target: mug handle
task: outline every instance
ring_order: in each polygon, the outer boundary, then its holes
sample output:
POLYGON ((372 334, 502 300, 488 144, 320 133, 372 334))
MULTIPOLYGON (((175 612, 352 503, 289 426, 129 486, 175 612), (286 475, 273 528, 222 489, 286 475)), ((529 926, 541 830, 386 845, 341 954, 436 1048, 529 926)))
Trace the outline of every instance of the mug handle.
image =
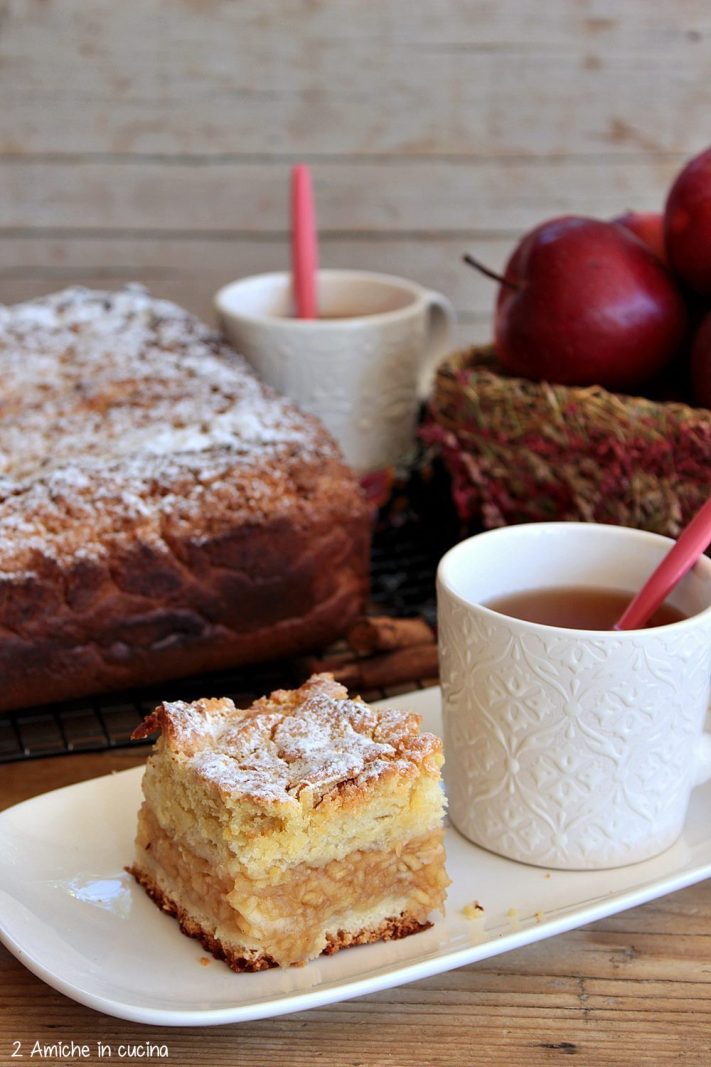
POLYGON ((449 350, 456 319, 455 309, 448 299, 436 291, 426 290, 422 296, 426 304, 427 324, 427 332, 419 374, 418 385, 418 399, 423 400, 428 396, 437 367, 449 350))
POLYGON ((705 732, 697 739, 694 750, 694 773, 692 787, 700 785, 707 781, 711 776, 711 733, 705 732))

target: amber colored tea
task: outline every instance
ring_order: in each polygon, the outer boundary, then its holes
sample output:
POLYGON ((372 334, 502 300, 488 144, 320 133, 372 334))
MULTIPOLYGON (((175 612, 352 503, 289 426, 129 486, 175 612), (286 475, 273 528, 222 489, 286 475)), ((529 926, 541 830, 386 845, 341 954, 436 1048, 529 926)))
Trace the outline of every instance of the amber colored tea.
MULTIPOLYGON (((536 623, 567 628, 590 630, 612 630, 633 596, 632 592, 586 587, 551 587, 520 592, 496 598, 486 602, 484 606, 505 615, 536 623)), ((645 628, 661 626, 683 620, 687 615, 665 602, 653 615, 645 628)))
MULTIPOLYGON (((328 321, 358 318, 359 319, 369 317, 378 312, 344 311, 346 312, 322 313, 318 314, 317 319, 312 321, 328 321)), ((296 319, 297 315, 291 315, 290 318, 296 319)))

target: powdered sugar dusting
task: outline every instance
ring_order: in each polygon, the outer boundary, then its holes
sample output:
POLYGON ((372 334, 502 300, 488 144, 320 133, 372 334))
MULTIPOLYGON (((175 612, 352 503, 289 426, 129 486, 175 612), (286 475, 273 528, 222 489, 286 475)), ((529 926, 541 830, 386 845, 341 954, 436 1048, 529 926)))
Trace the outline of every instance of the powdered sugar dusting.
POLYGON ((276 498, 285 509, 294 495, 289 485, 289 463, 336 457, 335 448, 320 427, 262 385, 234 352, 194 317, 167 301, 153 299, 140 286, 109 293, 75 287, 39 300, 0 309, 0 566, 33 572, 36 556, 59 560, 82 551, 88 556, 102 556, 108 541, 140 526, 141 537, 158 542, 166 535, 165 522, 189 524, 194 533, 214 534, 220 515, 220 500, 230 496, 230 522, 235 522, 234 489, 238 485, 240 505, 254 522, 276 498))
POLYGON ((161 714, 170 722, 167 744, 187 757, 199 775, 214 782, 226 793, 257 798, 266 802, 295 800, 306 786, 320 794, 349 781, 362 786, 394 766, 402 773, 413 770, 426 754, 440 747, 439 739, 419 732, 419 720, 414 714, 394 709, 377 711, 362 702, 348 699, 346 690, 327 676, 315 676, 294 694, 273 694, 293 698, 285 701, 262 701, 246 712, 236 709, 230 700, 192 703, 162 704, 161 714))

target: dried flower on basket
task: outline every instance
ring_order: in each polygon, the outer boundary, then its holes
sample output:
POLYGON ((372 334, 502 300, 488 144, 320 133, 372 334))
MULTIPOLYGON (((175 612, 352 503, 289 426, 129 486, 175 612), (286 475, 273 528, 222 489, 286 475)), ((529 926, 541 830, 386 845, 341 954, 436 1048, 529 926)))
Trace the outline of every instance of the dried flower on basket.
POLYGON ((711 411, 678 403, 665 403, 611 393, 600 387, 570 387, 503 376, 492 348, 472 349, 454 354, 440 366, 421 437, 439 448, 451 475, 453 496, 459 517, 466 524, 483 524, 489 527, 518 522, 560 519, 616 523, 675 536, 708 496, 711 479, 711 411))

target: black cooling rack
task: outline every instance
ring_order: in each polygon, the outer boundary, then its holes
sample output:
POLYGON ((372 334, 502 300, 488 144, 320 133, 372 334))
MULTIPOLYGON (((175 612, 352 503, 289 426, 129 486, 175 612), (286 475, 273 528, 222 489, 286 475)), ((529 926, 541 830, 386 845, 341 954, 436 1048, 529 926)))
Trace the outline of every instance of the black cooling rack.
MULTIPOLYGON (((209 694, 231 696, 239 706, 277 687, 292 687, 305 679, 298 661, 280 661, 174 681, 137 690, 0 714, 0 763, 82 752, 100 751, 127 746, 133 729, 158 702, 165 699, 194 699, 209 694)), ((433 625, 435 618, 434 578, 438 559, 451 541, 451 530, 446 511, 431 497, 427 498, 428 517, 388 516, 375 532, 371 561, 372 589, 372 610, 398 617, 422 615, 433 625), (435 525, 430 518, 433 514, 438 517, 435 525)), ((364 694, 369 700, 392 695, 394 690, 380 690, 364 694)), ((427 680, 419 679, 399 691, 421 685, 427 680)))

